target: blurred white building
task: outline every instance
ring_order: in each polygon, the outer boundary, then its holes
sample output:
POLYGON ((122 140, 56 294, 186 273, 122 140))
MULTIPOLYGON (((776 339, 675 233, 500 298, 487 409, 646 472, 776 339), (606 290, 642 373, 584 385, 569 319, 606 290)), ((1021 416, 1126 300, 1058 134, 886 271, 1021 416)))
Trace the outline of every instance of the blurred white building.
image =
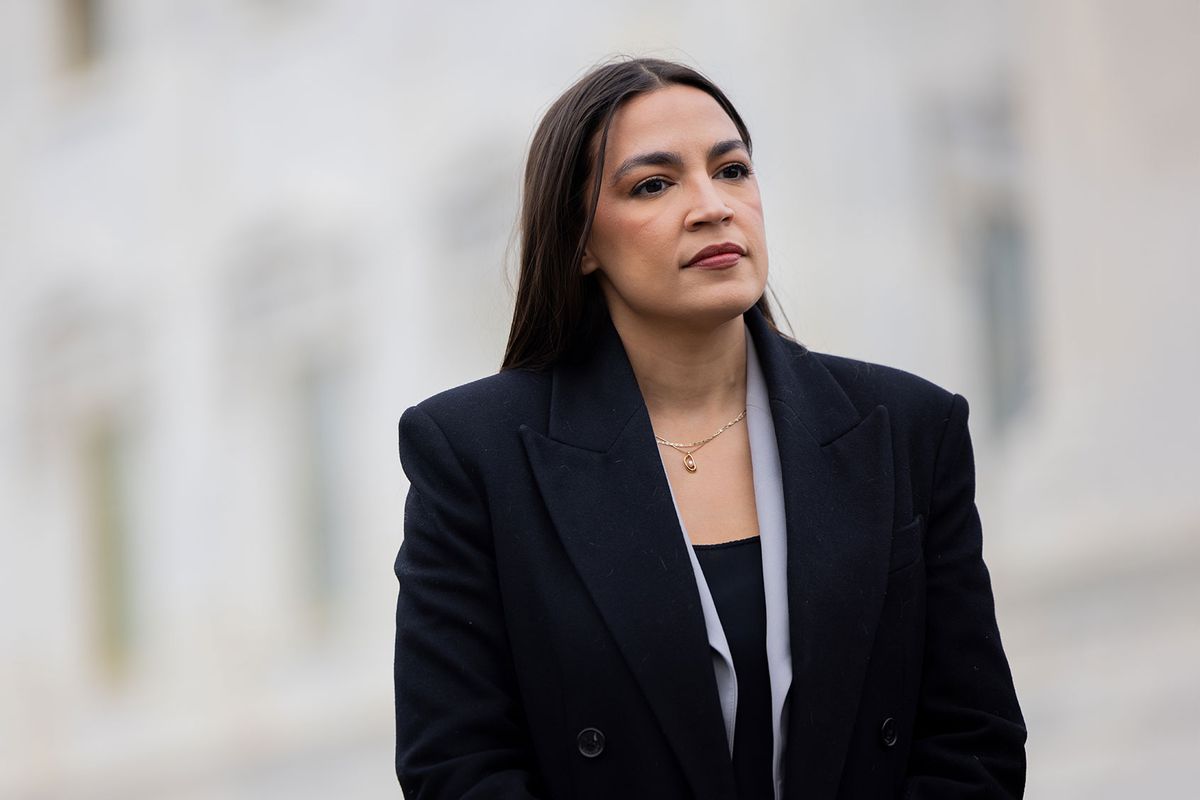
POLYGON ((1015 0, 753 3, 618 2, 599 7, 528 2, 447 5, 317 0, 15 0, 0 5, 0 495, 6 556, 0 563, 0 796, 20 799, 393 797, 391 681, 395 559, 406 487, 395 452, 395 424, 407 404, 498 368, 512 300, 506 281, 524 150, 540 112, 588 65, 617 51, 695 62, 729 92, 752 128, 772 250, 772 284, 797 336, 812 348, 887 363, 924 375, 970 399, 985 536, 1005 642, 1031 733, 1029 797, 1182 797, 1199 778, 1200 646, 1200 418, 1186 403, 1198 390, 1200 228, 1200 6, 1186 0, 1135 3, 1015 0))

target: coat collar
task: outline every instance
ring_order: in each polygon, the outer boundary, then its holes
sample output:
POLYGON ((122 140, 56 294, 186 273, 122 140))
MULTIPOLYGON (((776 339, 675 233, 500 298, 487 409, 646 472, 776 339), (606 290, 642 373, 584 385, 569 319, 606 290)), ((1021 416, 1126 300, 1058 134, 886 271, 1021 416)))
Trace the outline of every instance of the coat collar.
MULTIPOLYGON (((587 360, 554 368, 547 435, 523 427, 522 435, 538 487, 565 548, 676 751, 697 798, 729 798, 735 791, 699 592, 644 402, 619 335, 609 320, 587 360)), ((815 355, 773 331, 756 307, 744 315, 766 382, 780 458, 787 529, 788 596, 793 676, 787 718, 786 796, 824 797, 836 794, 886 584, 893 500, 891 439, 887 408, 880 406, 861 417, 841 387, 815 355)))
MULTIPOLYGON (((553 371, 551 409, 548 436, 562 443, 600 452, 606 451, 621 433, 633 414, 646 409, 622 341, 606 314, 596 344, 587 360, 558 366, 553 371)), ((817 443, 828 443, 858 424, 861 418, 842 389, 820 362, 801 345, 788 341, 773 329, 755 305, 743 315, 757 350, 771 401, 782 403, 817 443)))

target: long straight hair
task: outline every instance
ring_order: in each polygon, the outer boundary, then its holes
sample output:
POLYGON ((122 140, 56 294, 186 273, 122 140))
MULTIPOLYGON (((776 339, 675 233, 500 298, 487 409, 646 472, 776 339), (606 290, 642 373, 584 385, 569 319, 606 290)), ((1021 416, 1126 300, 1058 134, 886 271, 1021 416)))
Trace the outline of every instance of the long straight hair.
MULTIPOLYGON (((688 66, 654 58, 635 58, 602 65, 586 73, 551 105, 535 131, 526 163, 521 206, 519 272, 514 313, 501 369, 525 368, 539 370, 583 355, 594 341, 608 311, 594 274, 582 275, 581 263, 590 233, 602 183, 602 172, 610 124, 618 107, 635 96, 676 83, 700 89, 713 97, 734 123, 748 152, 752 152, 752 141, 744 121, 724 93, 708 79, 688 66), (589 202, 585 202, 588 174, 593 175, 589 202)), ((774 329, 774 318, 765 294, 755 303, 774 329)))

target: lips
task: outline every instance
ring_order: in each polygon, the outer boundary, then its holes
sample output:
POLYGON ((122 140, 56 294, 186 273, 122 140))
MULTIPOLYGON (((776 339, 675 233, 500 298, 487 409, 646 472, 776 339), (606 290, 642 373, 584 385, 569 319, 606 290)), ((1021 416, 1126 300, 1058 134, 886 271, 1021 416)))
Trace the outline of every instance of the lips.
POLYGON ((720 244, 710 245, 700 250, 683 266, 687 267, 700 266, 731 266, 738 261, 740 256, 745 255, 745 249, 736 243, 726 242, 720 244))

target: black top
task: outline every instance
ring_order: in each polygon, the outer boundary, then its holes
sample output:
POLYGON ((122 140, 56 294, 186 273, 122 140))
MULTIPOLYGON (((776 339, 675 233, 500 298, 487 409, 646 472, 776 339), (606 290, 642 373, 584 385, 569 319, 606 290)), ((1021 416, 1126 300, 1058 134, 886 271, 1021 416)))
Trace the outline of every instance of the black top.
POLYGON ((715 544, 693 545, 713 597, 731 652, 737 677, 738 693, 734 740, 733 763, 739 798, 773 798, 773 740, 769 670, 766 649, 766 618, 760 537, 754 537, 715 544))

